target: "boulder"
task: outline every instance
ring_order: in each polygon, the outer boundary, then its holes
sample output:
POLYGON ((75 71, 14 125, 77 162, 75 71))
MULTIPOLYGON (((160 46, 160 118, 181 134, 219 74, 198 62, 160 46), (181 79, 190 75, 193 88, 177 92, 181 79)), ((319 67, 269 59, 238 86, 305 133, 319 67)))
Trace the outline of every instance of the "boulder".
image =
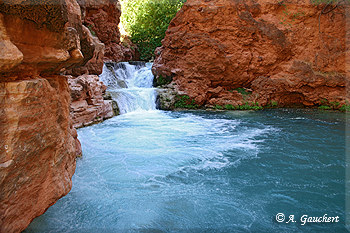
POLYGON ((86 126, 100 122, 103 120, 113 117, 114 113, 112 105, 112 100, 104 100, 104 95, 107 88, 100 80, 99 82, 99 77, 95 75, 84 75, 77 77, 69 77, 69 84, 71 92, 71 97, 72 101, 70 111, 71 116, 74 127, 78 128, 86 126))

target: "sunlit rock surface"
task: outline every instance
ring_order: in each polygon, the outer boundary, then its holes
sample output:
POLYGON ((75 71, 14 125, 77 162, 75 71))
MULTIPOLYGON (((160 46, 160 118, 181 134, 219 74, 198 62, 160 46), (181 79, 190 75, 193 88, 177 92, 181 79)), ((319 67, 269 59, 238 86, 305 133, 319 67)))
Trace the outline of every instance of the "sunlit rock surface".
POLYGON ((247 101, 267 105, 273 101, 280 106, 291 106, 296 105, 305 106, 320 105, 324 100, 346 104, 346 83, 350 79, 347 75, 346 58, 349 53, 346 43, 346 31, 350 24, 346 16, 349 6, 345 4, 339 4, 334 10, 332 6, 310 4, 308 0, 296 1, 251 0, 247 1, 203 0, 188 0, 172 21, 167 31, 161 47, 156 50, 157 58, 154 63, 153 72, 158 77, 172 77, 179 89, 195 99, 197 103, 204 105, 240 104, 247 101), (237 92, 236 88, 244 88, 253 93, 247 95, 237 92))
POLYGON ((118 62, 134 60, 138 60, 138 54, 133 44, 129 42, 129 46, 125 46, 121 44, 120 37, 119 25, 121 13, 121 8, 119 0, 79 0, 79 2, 83 11, 84 19, 84 23, 91 31, 94 35, 98 37, 101 42, 105 44, 104 60, 109 61, 118 62))

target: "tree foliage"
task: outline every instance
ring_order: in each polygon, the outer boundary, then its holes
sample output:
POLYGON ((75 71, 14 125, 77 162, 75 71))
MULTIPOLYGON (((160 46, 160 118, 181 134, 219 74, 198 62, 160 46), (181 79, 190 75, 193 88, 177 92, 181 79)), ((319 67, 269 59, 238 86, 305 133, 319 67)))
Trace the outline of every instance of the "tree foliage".
POLYGON ((132 42, 138 45, 141 57, 141 60, 149 60, 153 58, 156 47, 161 46, 161 41, 165 36, 165 32, 167 29, 170 22, 186 0, 122 0, 122 13, 121 20, 124 28, 129 35, 132 42))

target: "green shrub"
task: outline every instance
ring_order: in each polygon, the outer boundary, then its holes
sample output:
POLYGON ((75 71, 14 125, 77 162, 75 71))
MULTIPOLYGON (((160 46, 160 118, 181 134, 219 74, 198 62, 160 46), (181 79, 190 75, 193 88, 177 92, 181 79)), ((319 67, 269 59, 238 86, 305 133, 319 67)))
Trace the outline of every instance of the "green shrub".
POLYGON ((278 106, 278 102, 277 101, 273 101, 272 99, 271 103, 271 107, 277 107, 278 106))
POLYGON ((243 95, 243 96, 247 96, 251 94, 251 92, 246 90, 245 88, 236 88, 235 90, 239 93, 243 95))
POLYGON ((318 107, 319 109, 324 110, 328 110, 333 109, 329 106, 325 105, 322 105, 318 107))
POLYGON ((216 104, 214 107, 215 109, 220 110, 224 109, 224 107, 220 105, 216 104))
POLYGON ((122 12, 121 21, 125 30, 129 34, 131 41, 137 45, 139 50, 141 60, 150 61, 154 56, 154 50, 161 45, 161 41, 165 36, 165 32, 167 29, 170 22, 186 0, 122 0, 122 12))
POLYGON ((262 110, 264 108, 261 106, 254 106, 253 105, 252 110, 262 110))
POLYGON ((154 87, 158 87, 161 86, 166 85, 172 82, 172 77, 163 77, 161 74, 159 77, 155 77, 154 80, 154 84, 153 82, 154 87))
POLYGON ((197 109, 199 107, 195 102, 195 100, 190 98, 190 97, 186 95, 182 95, 182 96, 177 95, 176 97, 175 104, 174 103, 175 108, 179 108, 192 109, 197 109))
POLYGON ((329 103, 332 108, 334 109, 338 109, 340 105, 340 103, 338 102, 331 102, 329 103))
POLYGON ((273 100, 272 100, 265 106, 268 108, 274 108, 278 107, 278 102, 273 100))
POLYGON ((322 105, 328 104, 328 100, 325 98, 320 101, 322 105))
POLYGON ((330 102, 326 99, 321 99, 323 100, 320 100, 321 105, 318 108, 322 110, 333 110, 348 111, 346 110, 349 105, 347 104, 346 104, 342 106, 341 105, 340 103, 336 101, 330 102))
POLYGON ((223 107, 228 110, 232 110, 236 109, 235 106, 234 106, 231 104, 227 104, 223 107))
POLYGON ((349 112, 350 110, 350 105, 345 104, 345 105, 342 106, 338 109, 341 111, 345 112, 349 112))

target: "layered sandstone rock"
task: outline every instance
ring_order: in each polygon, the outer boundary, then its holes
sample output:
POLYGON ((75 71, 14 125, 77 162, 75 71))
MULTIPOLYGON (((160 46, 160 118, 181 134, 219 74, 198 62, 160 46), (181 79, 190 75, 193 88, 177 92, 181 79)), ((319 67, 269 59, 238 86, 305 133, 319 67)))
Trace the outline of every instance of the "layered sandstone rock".
POLYGON ((239 105, 245 102, 257 102, 261 105, 268 105, 271 101, 276 102, 281 106, 301 105, 306 106, 318 105, 325 100, 342 104, 346 104, 346 83, 348 79, 345 57, 349 52, 346 42, 347 38, 346 25, 348 5, 340 4, 335 8, 331 5, 315 5, 306 0, 275 1, 271 0, 228 1, 224 0, 188 0, 170 24, 161 48, 156 51, 157 58, 153 67, 153 71, 157 79, 172 79, 176 84, 178 89, 196 100, 199 105, 223 105, 228 104, 239 105), (237 88, 245 89, 247 95, 238 92, 237 88))
POLYGON ((104 120, 114 116, 112 105, 112 100, 104 100, 104 94, 107 87, 99 80, 98 76, 92 75, 83 75, 75 78, 73 77, 69 78, 69 84, 71 92, 71 96, 72 102, 70 107, 71 117, 75 128, 78 128, 100 122, 104 120))
POLYGON ((70 94, 67 78, 63 76, 58 75, 60 71, 70 68, 88 58, 89 54, 84 52, 92 49, 88 43, 83 43, 83 31, 79 6, 75 0, 52 0, 43 2, 35 0, 17 1, 4 0, 0 2, 0 55, 0 191, 0 232, 19 232, 25 229, 33 219, 43 213, 61 197, 67 194, 71 188, 71 181, 75 168, 75 156, 82 154, 76 131, 73 127, 69 114, 70 94))
MULTIPOLYGON (((111 59, 108 52, 112 47, 119 46, 120 40, 120 35, 118 27, 120 14, 120 7, 119 2, 115 0, 111 1, 107 0, 94 1, 88 0, 79 0, 78 2, 81 7, 82 16, 85 26, 83 26, 83 35, 86 35, 86 43, 93 45, 94 49, 92 54, 92 58, 85 62, 81 62, 79 66, 65 72, 69 75, 69 84, 72 98, 71 111, 71 116, 75 129, 97 123, 114 116, 114 113, 111 100, 104 100, 103 95, 106 89, 105 85, 99 81, 98 75, 102 73, 104 61, 111 59)), ((116 52, 114 56, 120 56, 116 52)))
POLYGON ((24 80, 12 80, 0 82, 0 169, 0 232, 21 232, 36 217, 44 213, 46 209, 70 191, 72 185, 71 178, 75 170, 75 157, 81 153, 76 131, 72 126, 69 115, 70 96, 66 78, 61 76, 48 77, 24 80))
POLYGON ((7 71, 11 69, 21 63, 23 59, 23 55, 21 51, 11 42, 7 34, 7 32, 4 23, 3 16, 4 15, 0 14, 0 42, 1 40, 0 49, 0 71, 7 71))

